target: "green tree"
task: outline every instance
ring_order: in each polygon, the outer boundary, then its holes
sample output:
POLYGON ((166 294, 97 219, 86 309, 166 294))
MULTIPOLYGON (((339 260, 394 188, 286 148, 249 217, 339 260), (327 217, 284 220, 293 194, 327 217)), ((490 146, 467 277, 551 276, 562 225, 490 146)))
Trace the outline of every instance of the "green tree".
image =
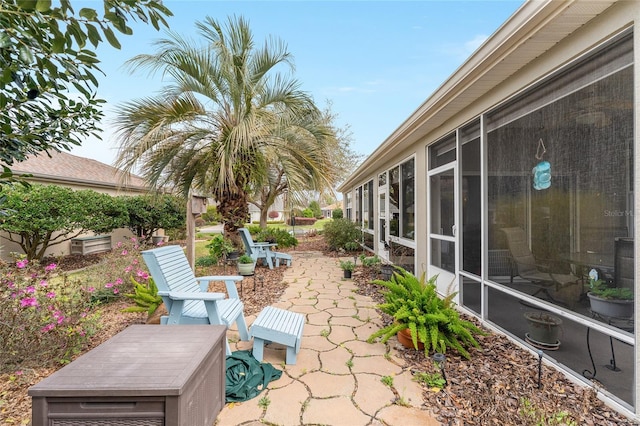
POLYGON ((20 245, 29 260, 33 259, 41 260, 48 248, 62 243, 87 232, 106 233, 123 226, 127 218, 125 209, 111 196, 90 190, 77 191, 55 185, 37 185, 6 187, 3 190, 5 197, 5 208, 13 213, 6 216, 0 216, 0 230, 7 232, 0 237, 20 245))
POLYGON ((321 219, 322 217, 322 211, 318 202, 314 200, 310 202, 308 208, 312 211, 313 215, 316 219, 321 219))
POLYGON ((158 230, 163 229, 167 230, 172 229, 181 228, 186 226, 186 201, 182 198, 170 195, 162 194, 164 195, 154 195, 122 196, 118 197, 128 213, 128 220, 126 225, 136 236, 141 238, 145 241, 149 241, 154 233, 158 230))
POLYGON ((100 106, 104 101, 96 98, 95 93, 98 83, 94 74, 100 71, 95 50, 104 39, 115 48, 121 48, 114 31, 127 35, 132 34, 130 20, 149 22, 157 29, 167 24, 164 18, 172 13, 157 0, 103 0, 103 9, 81 8, 76 13, 69 0, 58 0, 55 6, 51 0, 1 0, 0 7, 0 162, 10 165, 24 159, 27 155, 49 150, 70 150, 72 145, 79 145, 87 135, 96 135, 97 123, 102 117, 100 106), (70 90, 80 92, 80 97, 70 96, 70 90))
POLYGON ((291 55, 282 41, 272 38, 259 45, 255 43, 247 21, 242 18, 229 18, 226 27, 209 17, 195 25, 205 44, 201 46, 176 34, 156 42, 157 53, 135 56, 129 63, 133 71, 147 68, 151 73, 160 71, 169 83, 158 96, 129 102, 122 106, 116 122, 121 142, 117 165, 130 172, 136 167, 154 185, 174 184, 184 195, 194 189, 212 196, 223 219, 225 230, 238 243, 237 229, 248 221, 248 201, 256 186, 267 182, 270 171, 268 155, 288 153, 292 162, 302 170, 319 169, 324 164, 315 164, 318 159, 325 162, 325 156, 316 154, 322 150, 325 139, 333 136, 324 128, 317 128, 321 114, 309 96, 299 88, 299 83, 283 70, 293 65, 291 55), (296 151, 299 145, 292 147, 285 136, 298 131, 313 148, 303 152, 296 151))

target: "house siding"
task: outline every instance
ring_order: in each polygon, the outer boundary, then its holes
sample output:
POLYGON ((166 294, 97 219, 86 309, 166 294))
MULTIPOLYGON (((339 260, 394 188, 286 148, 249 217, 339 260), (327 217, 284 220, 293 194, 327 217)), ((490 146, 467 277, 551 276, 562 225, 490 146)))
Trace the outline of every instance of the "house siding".
MULTIPOLYGON (((441 269, 428 266, 433 249, 430 245, 430 228, 434 207, 429 200, 428 160, 430 147, 444 137, 478 119, 481 124, 480 135, 484 149, 481 153, 481 170, 487 170, 486 144, 487 136, 485 114, 543 81, 551 73, 577 61, 617 35, 633 29, 633 47, 636 59, 640 38, 636 23, 640 17, 640 3, 625 1, 578 1, 527 2, 506 22, 430 97, 387 138, 339 188, 345 201, 349 193, 355 203, 355 189, 389 169, 389 164, 398 164, 411 156, 415 159, 415 265, 417 274, 425 270, 429 274, 442 273, 441 269)), ((640 351, 634 343, 640 337, 636 320, 632 333, 609 329, 568 309, 554 305, 542 305, 580 327, 589 328, 618 339, 628 345, 631 356, 625 370, 631 388, 619 390, 612 385, 611 392, 603 391, 602 399, 625 414, 638 418, 639 395, 636 377, 640 363, 640 351)), ((633 129, 632 195, 640 179, 638 171, 640 156, 638 129, 636 125, 633 129)), ((453 290, 460 290, 460 284, 469 276, 458 263, 457 269, 451 274, 445 274, 439 289, 444 294, 448 283, 454 282, 453 290)), ((374 184, 374 251, 380 251, 379 201, 378 186, 374 184)), ((486 254, 488 249, 487 187, 483 185, 482 204, 482 234, 486 237, 481 249, 486 254)), ((467 311, 493 327, 512 335, 489 316, 486 301, 477 311, 467 311)), ((581 383, 588 383, 575 364, 573 368, 558 366, 570 377, 581 383)), ((640 73, 634 60, 633 80, 634 88, 633 99, 640 99, 640 73)), ((497 288, 486 277, 476 277, 487 293, 497 288)), ((638 123, 639 111, 636 100, 633 107, 633 122, 638 123)), ((631 207, 637 211, 640 200, 635 196, 631 207)), ((463 300, 457 298, 462 310, 467 310, 463 300)), ((637 219, 631 219, 636 230, 639 224, 637 219)), ((518 341, 523 342, 522 336, 512 336, 518 341)), ((460 237, 456 235, 450 239, 460 242, 460 237)), ((640 305, 636 297, 636 313, 640 305)), ((640 273, 636 262, 636 277, 640 273)), ((461 217, 460 211, 456 210, 456 216, 461 217)), ((532 348, 523 343, 523 348, 532 348)))

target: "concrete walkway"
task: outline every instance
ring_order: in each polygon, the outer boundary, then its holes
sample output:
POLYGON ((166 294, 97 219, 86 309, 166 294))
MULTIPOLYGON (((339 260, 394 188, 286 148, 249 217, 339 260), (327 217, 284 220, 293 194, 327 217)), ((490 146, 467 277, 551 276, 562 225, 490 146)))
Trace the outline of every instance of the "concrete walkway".
MULTIPOLYGON (((388 352, 387 345, 378 343, 370 344, 366 342, 367 337, 378 328, 381 321, 372 299, 355 293, 356 286, 352 281, 343 279, 338 259, 326 257, 317 252, 293 252, 293 265, 285 271, 283 281, 289 285, 282 297, 274 306, 304 314, 306 318, 301 348, 295 365, 284 365, 285 351, 283 346, 276 344, 266 345, 264 353, 264 361, 283 371, 282 378, 273 382, 257 398, 241 403, 227 404, 219 414, 216 425, 343 425, 354 426, 365 425, 430 426, 439 424, 423 404, 421 385, 412 380, 412 375, 402 359, 396 356, 396 350, 390 339, 388 352), (381 379, 386 376, 392 377, 392 387, 385 385, 381 379)), ((229 330, 229 338, 234 350, 246 350, 251 348, 253 342, 237 342, 237 331, 229 330)), ((249 325, 255 320, 255 315, 246 318, 249 325)))

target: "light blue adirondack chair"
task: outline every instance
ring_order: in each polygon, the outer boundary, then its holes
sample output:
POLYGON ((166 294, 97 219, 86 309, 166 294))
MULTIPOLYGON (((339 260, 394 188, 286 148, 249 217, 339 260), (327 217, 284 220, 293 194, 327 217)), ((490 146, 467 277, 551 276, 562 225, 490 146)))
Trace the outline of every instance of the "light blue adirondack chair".
POLYGON ((265 242, 254 242, 249 230, 245 228, 239 228, 238 230, 244 244, 247 255, 251 256, 254 260, 254 262, 261 258, 272 270, 274 266, 274 260, 276 268, 280 265, 280 261, 285 261, 287 266, 291 265, 292 258, 289 254, 277 252, 271 249, 278 244, 265 242))
MULTIPOLYGON (((248 341, 249 335, 243 311, 243 304, 238 295, 236 282, 242 280, 242 276, 215 276, 195 277, 182 248, 177 245, 169 245, 163 247, 142 251, 143 258, 158 289, 158 293, 163 300, 169 315, 161 317, 161 324, 204 324, 225 325, 230 328, 236 322, 241 340, 248 341), (225 293, 207 292, 208 286, 210 281, 224 281, 229 298, 225 298, 225 293)), ((227 340, 226 347, 227 356, 232 354, 227 340)))

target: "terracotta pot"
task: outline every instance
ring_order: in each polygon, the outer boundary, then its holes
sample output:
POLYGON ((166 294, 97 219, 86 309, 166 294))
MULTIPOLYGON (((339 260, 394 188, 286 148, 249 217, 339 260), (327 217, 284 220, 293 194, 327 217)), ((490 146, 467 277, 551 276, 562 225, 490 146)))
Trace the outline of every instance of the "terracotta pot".
MULTIPOLYGON (((409 330, 410 329, 406 329, 399 331, 397 334, 397 338, 400 344, 401 343, 405 348, 415 349, 411 338, 411 334, 409 330)), ((418 350, 424 350, 424 345, 422 342, 418 342, 418 350)))

